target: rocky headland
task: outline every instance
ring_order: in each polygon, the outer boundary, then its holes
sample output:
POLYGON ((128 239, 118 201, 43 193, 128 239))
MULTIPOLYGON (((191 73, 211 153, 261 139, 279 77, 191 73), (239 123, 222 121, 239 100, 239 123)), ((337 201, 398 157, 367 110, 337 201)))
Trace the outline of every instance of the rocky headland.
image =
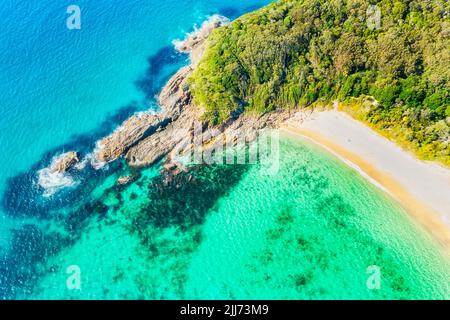
POLYGON ((218 144, 231 145, 238 140, 237 135, 245 137, 245 141, 249 142, 255 139, 259 130, 269 127, 277 127, 292 115, 288 110, 257 115, 242 114, 222 125, 211 127, 206 123, 201 123, 202 110, 193 104, 192 97, 187 80, 201 57, 209 34, 216 28, 224 26, 228 23, 228 19, 218 16, 213 16, 196 31, 188 35, 184 41, 176 44, 176 48, 182 52, 190 54, 191 60, 190 65, 182 68, 169 80, 162 90, 158 98, 158 103, 161 109, 159 113, 141 113, 133 116, 124 122, 114 133, 98 142, 96 151, 94 155, 96 162, 109 162, 123 156, 131 167, 143 167, 151 165, 167 156, 166 168, 171 167, 170 163, 175 160, 176 155, 186 155, 200 146, 203 151, 212 148, 218 144))
MULTIPOLYGON (((223 125, 211 126, 200 120, 203 112, 201 108, 194 105, 188 83, 188 79, 203 54, 207 38, 214 29, 220 27, 226 27, 228 19, 218 16, 213 16, 194 32, 188 35, 184 41, 175 44, 176 48, 181 52, 190 54, 190 64, 180 69, 167 83, 162 89, 158 98, 159 112, 151 111, 137 113, 125 121, 110 135, 98 141, 92 156, 92 161, 97 167, 124 157, 128 165, 135 168, 149 166, 164 158, 166 159, 163 168, 177 172, 180 170, 176 158, 180 155, 186 155, 195 151, 203 152, 215 148, 218 144, 232 146, 244 138, 245 142, 250 142, 256 138, 261 129, 279 127, 284 121, 291 117, 291 112, 287 110, 255 115, 241 113, 223 125)), ((52 168, 60 172, 64 172, 79 162, 77 153, 73 151, 60 156, 61 161, 54 163, 52 168)), ((123 178, 117 183, 126 184, 128 179, 123 178)))

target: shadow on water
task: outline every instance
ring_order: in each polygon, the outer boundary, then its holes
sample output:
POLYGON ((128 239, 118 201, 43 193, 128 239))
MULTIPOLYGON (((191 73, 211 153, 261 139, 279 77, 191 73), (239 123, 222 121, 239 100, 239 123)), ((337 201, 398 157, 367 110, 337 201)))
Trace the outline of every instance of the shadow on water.
POLYGON ((233 7, 226 7, 219 10, 219 14, 226 17, 230 19, 233 19, 239 16, 240 11, 233 7))
MULTIPOLYGON (((37 171, 49 165, 54 156, 70 150, 77 150, 83 158, 94 149, 96 141, 109 134, 131 115, 141 109, 138 102, 133 102, 121 108, 111 115, 94 131, 74 136, 66 143, 45 152, 40 161, 32 165, 29 170, 8 179, 0 204, 8 217, 17 220, 19 226, 25 218, 27 223, 13 229, 9 247, 4 256, 0 258, 0 299, 10 299, 31 294, 39 278, 50 272, 55 272, 54 267, 45 267, 45 261, 59 253, 62 249, 73 245, 79 238, 92 217, 102 218, 108 211, 108 207, 99 200, 92 200, 89 195, 105 178, 113 172, 124 169, 124 164, 119 161, 110 164, 108 169, 96 171, 88 166, 80 172, 73 170, 74 178, 79 182, 78 186, 61 191, 49 198, 43 198, 43 190, 37 183, 37 171), (49 225, 62 227, 62 232, 50 230, 49 225), (42 227, 43 221, 47 224, 46 228, 42 227)), ((182 174, 178 183, 163 186, 163 181, 156 182, 160 187, 153 190, 149 187, 149 197, 154 200, 152 206, 139 210, 135 217, 134 230, 140 234, 142 242, 146 242, 147 235, 138 228, 151 224, 160 230, 177 224, 183 231, 202 224, 209 209, 213 207, 218 198, 227 192, 238 181, 246 169, 242 166, 241 169, 219 168, 196 168, 197 174, 202 172, 214 177, 215 181, 202 181, 201 173, 198 180, 182 174), (226 177, 227 181, 221 181, 222 177, 226 177)), ((144 93, 147 101, 153 101, 164 84, 179 68, 186 64, 187 56, 178 52, 171 46, 165 46, 147 59, 148 63, 146 71, 135 83, 136 87, 144 93)), ((243 13, 230 7, 222 9, 220 13, 233 19, 243 13)), ((120 188, 114 187, 111 192, 120 192, 120 188)), ((257 9, 249 6, 244 12, 257 9)))
MULTIPOLYGON (((120 108, 117 112, 106 118, 100 126, 92 132, 74 136, 65 144, 48 151, 43 155, 41 160, 33 165, 29 170, 8 179, 1 203, 2 208, 7 215, 13 218, 18 218, 33 217, 41 219, 48 219, 52 217, 50 212, 72 204, 84 196, 89 189, 84 185, 83 191, 78 188, 69 188, 58 193, 48 198, 43 197, 44 189, 37 184, 37 172, 44 167, 48 166, 54 156, 70 150, 77 150, 83 158, 94 149, 96 141, 110 133, 122 122, 138 110, 135 104, 130 105, 120 108)), ((88 167, 81 172, 73 171, 74 178, 82 184, 92 179, 100 178, 109 172, 106 170, 102 170, 96 171, 88 167)))
POLYGON ((84 187, 64 190, 48 198, 43 197, 43 189, 36 184, 37 171, 47 165, 53 156, 66 150, 81 150, 81 154, 89 152, 97 139, 113 128, 115 123, 123 121, 136 110, 134 106, 126 106, 105 120, 102 127, 91 134, 85 134, 74 137, 66 144, 45 153, 42 160, 32 166, 30 170, 9 179, 2 200, 3 211, 11 218, 15 219, 20 226, 12 229, 9 247, 4 256, 0 256, 0 299, 13 299, 31 294, 39 278, 50 272, 56 272, 53 267, 45 267, 46 260, 59 253, 62 249, 72 245, 78 240, 91 217, 104 215, 107 209, 100 201, 89 201, 89 195, 92 191, 111 171, 121 169, 122 163, 118 162, 111 164, 108 169, 98 171, 88 168, 75 177, 84 187), (59 231, 54 231, 52 227, 59 231))
MULTIPOLYGON (((95 170, 88 165, 85 169, 80 171, 74 170, 70 172, 78 183, 77 186, 66 188, 47 198, 43 196, 44 189, 37 184, 37 172, 41 169, 48 166, 54 156, 70 150, 77 150, 82 158, 94 150, 96 142, 111 133, 119 125, 133 114, 142 109, 138 102, 131 102, 106 118, 95 130, 71 137, 68 142, 45 152, 39 161, 31 166, 29 170, 8 179, 2 196, 0 205, 8 217, 16 220, 20 226, 13 229, 9 247, 4 256, 0 258, 0 299, 12 299, 21 296, 31 294, 37 280, 51 270, 47 270, 42 267, 49 258, 57 254, 61 249, 74 244, 80 236, 92 217, 103 217, 109 209, 100 201, 92 201, 90 197, 91 192, 109 175, 125 168, 123 162, 119 161, 109 164, 107 169, 95 170), (47 228, 42 227, 43 223, 62 228, 62 232, 51 231, 47 228), (21 224, 26 218, 27 224, 21 224)), ((178 53, 173 47, 166 46, 148 58, 148 66, 142 77, 135 82, 138 89, 145 93, 146 99, 154 100, 155 96, 164 84, 176 70, 186 63, 186 55, 178 53)))
POLYGON ((180 53, 172 46, 166 46, 157 51, 156 53, 147 59, 148 65, 147 69, 143 76, 138 80, 135 83, 138 89, 144 93, 147 99, 153 99, 158 94, 162 87, 179 68, 186 64, 187 59, 187 55, 180 53))
MULTIPOLYGON (((84 185, 90 181, 97 180, 108 174, 112 170, 102 170, 96 171, 89 168, 80 173, 73 171, 75 178, 84 189, 81 193, 79 188, 75 188, 64 190, 49 198, 44 199, 42 195, 44 190, 37 184, 37 172, 44 167, 48 166, 54 156, 70 150, 77 150, 82 158, 94 150, 96 142, 109 134, 128 118, 141 109, 137 102, 133 102, 117 110, 114 114, 109 116, 93 131, 71 137, 68 142, 45 152, 40 161, 31 166, 29 170, 8 179, 6 184, 6 188, 1 201, 1 205, 8 216, 16 218, 35 217, 46 219, 51 217, 50 211, 59 209, 72 204, 85 196, 91 190, 84 185)), ((158 52, 147 59, 148 66, 142 77, 135 82, 137 88, 143 92, 148 99, 152 100, 174 72, 186 63, 186 55, 178 52, 171 46, 161 48, 158 52)), ((112 163, 112 167, 118 166, 112 163)))

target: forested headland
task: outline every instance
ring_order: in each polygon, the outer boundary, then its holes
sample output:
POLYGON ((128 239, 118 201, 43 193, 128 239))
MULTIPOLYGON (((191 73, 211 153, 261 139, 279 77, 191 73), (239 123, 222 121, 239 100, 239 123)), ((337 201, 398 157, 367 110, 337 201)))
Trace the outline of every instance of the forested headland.
POLYGON ((343 109, 405 147, 415 151, 421 158, 437 160, 450 166, 450 4, 444 0, 386 0, 380 1, 350 0, 280 0, 263 8, 239 18, 227 26, 215 30, 209 38, 205 54, 190 79, 190 85, 195 104, 205 110, 204 117, 211 125, 219 124, 244 112, 264 113, 283 108, 302 108, 317 104, 327 105, 338 99, 343 109))

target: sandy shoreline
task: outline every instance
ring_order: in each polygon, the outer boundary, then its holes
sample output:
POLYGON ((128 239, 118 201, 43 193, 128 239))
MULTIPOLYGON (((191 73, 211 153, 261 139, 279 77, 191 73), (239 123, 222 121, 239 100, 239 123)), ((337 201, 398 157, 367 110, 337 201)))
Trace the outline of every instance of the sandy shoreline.
POLYGON ((392 142, 381 136, 362 123, 353 119, 345 113, 333 110, 333 111, 314 112, 310 114, 299 112, 283 126, 282 130, 294 136, 300 135, 320 145, 337 156, 343 161, 360 172, 366 178, 382 190, 388 193, 402 205, 410 215, 430 233, 450 252, 450 170, 434 163, 421 161, 392 142))

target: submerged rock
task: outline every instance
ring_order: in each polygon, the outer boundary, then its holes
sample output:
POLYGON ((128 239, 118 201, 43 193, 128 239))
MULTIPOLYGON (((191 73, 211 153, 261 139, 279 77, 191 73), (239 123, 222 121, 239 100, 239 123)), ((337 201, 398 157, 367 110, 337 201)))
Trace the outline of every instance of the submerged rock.
POLYGON ((139 175, 135 174, 131 174, 133 175, 120 176, 118 179, 117 183, 120 185, 126 185, 133 182, 139 178, 139 175))

